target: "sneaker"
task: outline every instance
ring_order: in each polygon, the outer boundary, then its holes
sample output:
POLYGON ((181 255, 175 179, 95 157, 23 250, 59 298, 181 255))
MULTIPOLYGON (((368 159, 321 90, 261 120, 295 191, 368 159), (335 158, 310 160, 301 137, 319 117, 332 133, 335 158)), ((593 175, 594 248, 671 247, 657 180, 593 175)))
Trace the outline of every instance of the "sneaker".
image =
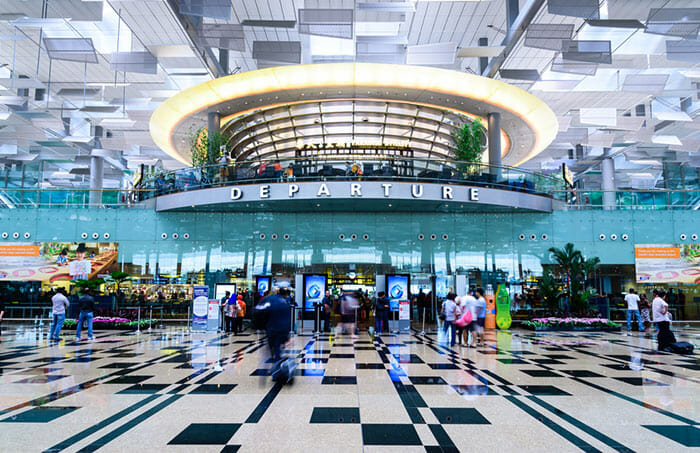
POLYGON ((88 337, 87 340, 90 341, 94 341, 94 337, 88 337))

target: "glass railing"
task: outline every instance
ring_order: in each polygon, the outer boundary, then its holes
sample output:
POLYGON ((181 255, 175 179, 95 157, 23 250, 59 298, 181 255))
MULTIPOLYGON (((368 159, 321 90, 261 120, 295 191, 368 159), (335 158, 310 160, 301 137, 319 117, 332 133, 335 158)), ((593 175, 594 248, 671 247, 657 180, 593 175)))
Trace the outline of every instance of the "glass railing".
POLYGON ((134 189, 130 190, 120 189, 108 189, 96 190, 86 189, 52 188, 39 189, 33 188, 0 188, 0 209, 31 208, 142 208, 148 206, 138 202, 152 195, 153 190, 134 189))
POLYGON ((148 178, 140 188, 142 199, 179 192, 215 187, 250 184, 316 181, 396 181, 467 185, 488 187, 549 196, 556 194, 563 197, 563 181, 550 176, 512 167, 437 159, 426 159, 399 157, 391 159, 383 157, 364 156, 360 159, 350 160, 345 158, 318 156, 317 157, 273 160, 255 160, 214 165, 197 168, 186 168, 148 178))
POLYGON ((670 190, 656 189, 654 190, 623 190, 613 191, 591 190, 578 190, 556 191, 555 199, 566 200, 566 203, 559 204, 555 209, 572 210, 669 210, 673 209, 682 210, 693 210, 700 209, 700 190, 670 190))

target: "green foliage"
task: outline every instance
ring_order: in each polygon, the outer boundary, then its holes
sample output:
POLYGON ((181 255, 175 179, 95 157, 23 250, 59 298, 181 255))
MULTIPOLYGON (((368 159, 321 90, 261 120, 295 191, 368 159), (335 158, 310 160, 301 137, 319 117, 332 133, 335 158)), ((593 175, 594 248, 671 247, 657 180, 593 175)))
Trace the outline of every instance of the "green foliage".
POLYGON ((471 122, 467 122, 453 133, 453 139, 455 147, 455 154, 456 160, 467 162, 473 162, 477 163, 481 161, 484 143, 484 131, 482 123, 478 118, 471 122))
POLYGON ((105 279, 99 278, 98 279, 88 280, 79 279, 74 281, 75 285, 81 293, 87 290, 91 290, 98 291, 101 285, 105 283, 105 279))
POLYGON ((119 283, 120 283, 128 279, 129 279, 130 275, 126 272, 114 271, 115 272, 111 272, 111 278, 115 281, 119 283))
POLYGON ((195 167, 201 167, 206 165, 208 152, 207 147, 208 143, 207 134, 207 128, 199 128, 198 130, 190 129, 189 137, 189 141, 192 165, 195 167))
POLYGON ((222 153, 221 147, 227 144, 227 140, 225 136, 219 132, 210 135, 207 128, 203 127, 198 129, 190 128, 189 141, 192 165, 195 167, 201 167, 215 163, 222 153), (211 153, 208 152, 211 148, 211 153))
POLYGON ((562 292, 559 287, 559 284, 550 270, 546 269, 540 282, 539 283, 538 291, 540 295, 545 302, 549 310, 554 310, 558 308, 559 299, 562 295, 562 292))
POLYGON ((580 251, 576 249, 572 243, 567 243, 563 249, 551 248, 549 250, 561 273, 566 280, 570 303, 570 307, 572 311, 586 311, 590 294, 588 291, 584 291, 586 281, 595 270, 600 262, 598 257, 586 259, 580 251))

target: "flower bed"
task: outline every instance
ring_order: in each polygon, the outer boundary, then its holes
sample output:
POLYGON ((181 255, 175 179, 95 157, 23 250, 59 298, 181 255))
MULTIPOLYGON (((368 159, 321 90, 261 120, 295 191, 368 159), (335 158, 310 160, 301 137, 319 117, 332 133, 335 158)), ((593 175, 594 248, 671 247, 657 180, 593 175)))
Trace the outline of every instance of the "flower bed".
POLYGON ((528 329, 538 331, 563 331, 567 330, 586 331, 619 331, 622 326, 606 318, 562 318, 550 317, 548 318, 533 318, 532 320, 523 322, 522 326, 528 329))
MULTIPOLYGON (((139 324, 139 321, 131 321, 125 318, 113 317, 93 317, 93 327, 95 330, 104 329, 131 330, 136 329, 139 324)), ((77 323, 77 319, 66 319, 64 323, 63 327, 67 329, 76 329, 77 323)), ((140 328, 149 328, 149 320, 140 320, 140 328)), ((154 324, 157 322, 153 319, 150 323, 154 324)))

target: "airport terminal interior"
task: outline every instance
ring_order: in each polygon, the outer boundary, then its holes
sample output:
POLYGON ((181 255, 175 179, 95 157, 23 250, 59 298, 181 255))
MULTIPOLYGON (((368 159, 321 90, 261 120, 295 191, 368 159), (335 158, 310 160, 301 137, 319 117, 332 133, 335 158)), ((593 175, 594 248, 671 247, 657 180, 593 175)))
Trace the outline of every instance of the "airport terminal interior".
POLYGON ((700 0, 3 0, 0 4, 0 452, 184 451, 219 452, 482 452, 495 451, 676 452, 700 450, 700 264, 700 0))

